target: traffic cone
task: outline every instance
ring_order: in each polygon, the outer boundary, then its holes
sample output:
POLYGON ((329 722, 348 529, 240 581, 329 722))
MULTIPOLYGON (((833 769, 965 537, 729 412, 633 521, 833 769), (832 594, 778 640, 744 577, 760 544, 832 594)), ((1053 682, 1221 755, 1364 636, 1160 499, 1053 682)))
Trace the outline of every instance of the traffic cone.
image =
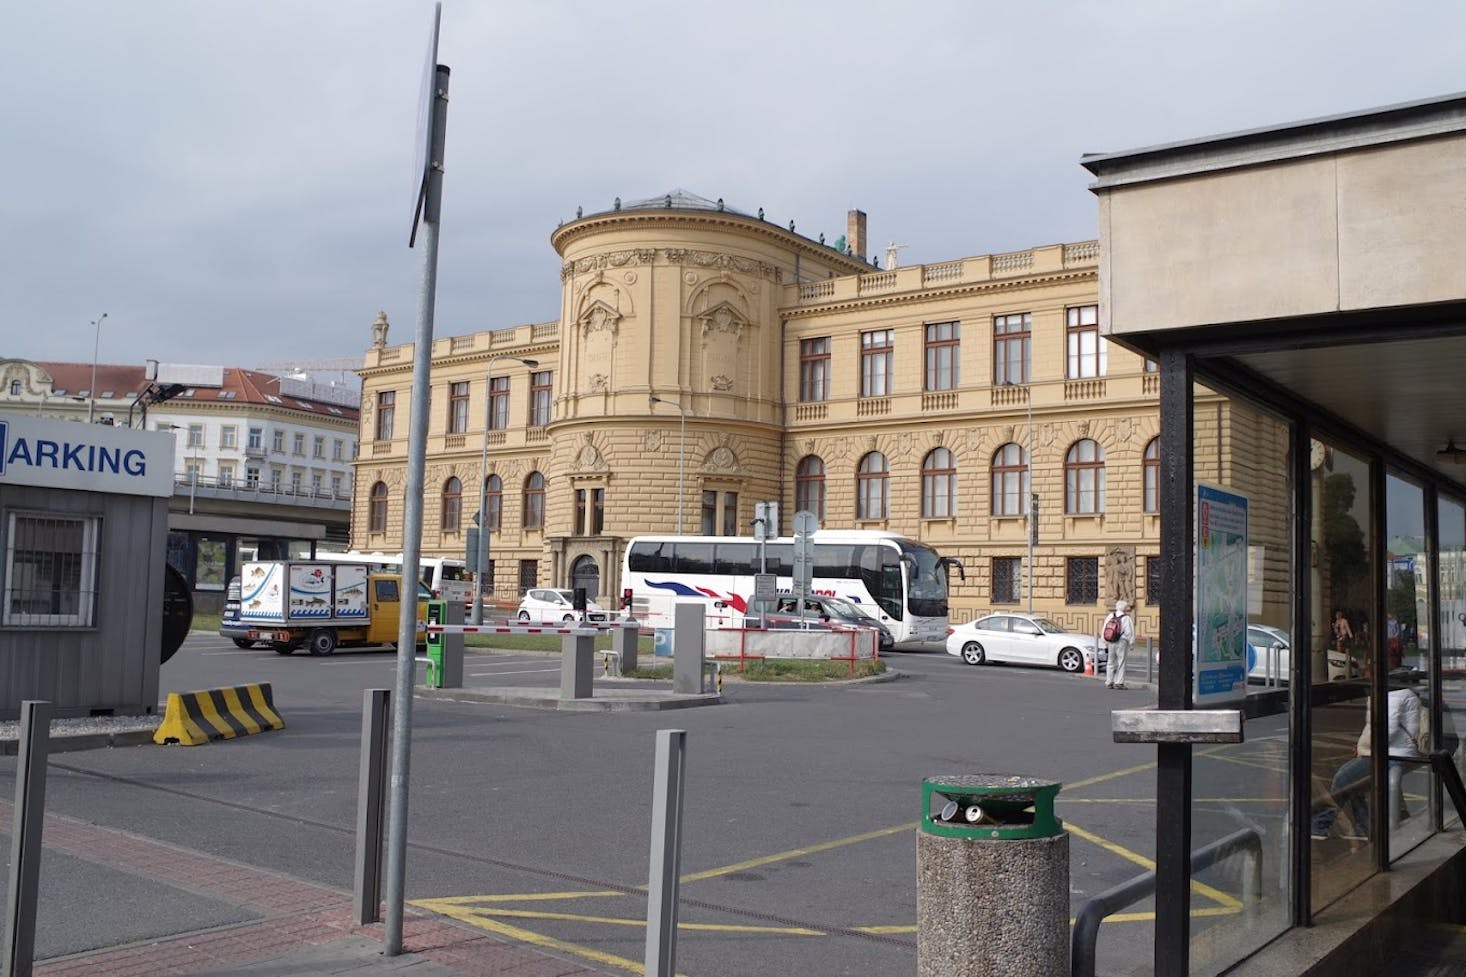
POLYGON ((1091 677, 1096 675, 1096 667, 1094 658, 1086 655, 1085 660, 1085 667, 1084 674, 1091 677))

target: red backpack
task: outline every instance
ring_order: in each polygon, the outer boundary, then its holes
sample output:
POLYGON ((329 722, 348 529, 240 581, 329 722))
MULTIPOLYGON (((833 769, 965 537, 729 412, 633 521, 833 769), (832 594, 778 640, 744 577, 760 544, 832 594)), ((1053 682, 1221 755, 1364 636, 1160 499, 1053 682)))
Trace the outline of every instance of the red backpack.
POLYGON ((1105 623, 1102 635, 1103 639, 1107 642, 1116 642, 1122 639, 1123 633, 1123 618, 1116 614, 1112 614, 1105 623))

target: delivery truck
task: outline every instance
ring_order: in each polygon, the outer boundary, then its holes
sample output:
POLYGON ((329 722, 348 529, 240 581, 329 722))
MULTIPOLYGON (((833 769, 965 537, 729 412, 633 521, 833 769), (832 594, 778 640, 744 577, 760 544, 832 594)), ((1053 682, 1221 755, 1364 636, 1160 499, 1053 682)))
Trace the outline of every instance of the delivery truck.
MULTIPOLYGON (((287 655, 304 646, 314 655, 330 655, 339 647, 397 645, 403 586, 399 574, 376 573, 366 564, 301 561, 264 561, 244 563, 240 576, 239 621, 248 640, 267 642, 278 653, 287 655)), ((417 605, 418 635, 426 618, 426 602, 432 594, 419 584, 417 605)))

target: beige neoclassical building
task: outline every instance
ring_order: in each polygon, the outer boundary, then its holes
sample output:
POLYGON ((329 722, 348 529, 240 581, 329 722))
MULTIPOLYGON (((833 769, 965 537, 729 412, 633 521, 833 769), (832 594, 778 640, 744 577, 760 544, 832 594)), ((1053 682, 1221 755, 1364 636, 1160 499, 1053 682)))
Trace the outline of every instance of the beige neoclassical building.
MULTIPOLYGON (((550 236, 563 264, 559 320, 434 339, 422 550, 428 555, 463 555, 478 498, 487 426, 487 488, 494 594, 510 602, 527 586, 585 586, 608 602, 619 592, 620 562, 627 540, 643 533, 750 535, 755 502, 777 500, 787 535, 793 511, 815 510, 823 527, 890 529, 928 542, 964 564, 966 576, 952 578, 952 618, 961 621, 992 607, 1026 607, 1029 597, 1028 504, 1037 498, 1031 598, 1035 609, 1076 627, 1093 628, 1117 595, 1137 601, 1142 630, 1154 621, 1151 557, 1157 552, 1157 384, 1151 363, 1102 339, 1098 299, 1098 248, 1095 240, 881 270, 867 261, 866 216, 850 212, 847 237, 831 246, 724 204, 678 193, 575 218, 550 236)), ((387 318, 379 315, 363 369, 362 428, 351 542, 360 549, 400 548, 413 348, 387 343, 387 318)), ((1213 419, 1219 452, 1229 421, 1221 407, 1213 419)))

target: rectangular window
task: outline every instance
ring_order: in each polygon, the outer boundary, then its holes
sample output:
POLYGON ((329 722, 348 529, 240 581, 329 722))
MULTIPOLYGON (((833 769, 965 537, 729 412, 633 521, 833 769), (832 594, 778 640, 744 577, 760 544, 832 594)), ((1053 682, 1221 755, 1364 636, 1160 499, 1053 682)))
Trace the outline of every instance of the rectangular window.
POLYGON ((325 450, 326 438, 323 436, 315 436, 313 439, 313 457, 317 459, 325 459, 325 450))
POLYGON ((1093 605, 1099 601, 1099 561, 1097 557, 1069 557, 1066 561, 1066 603, 1072 605, 1093 605))
POLYGON ((191 424, 188 426, 187 441, 187 447, 204 447, 204 429, 202 424, 191 424))
POLYGON ((828 400, 830 391, 830 337, 802 340, 800 344, 800 382, 799 401, 804 402, 822 402, 828 400))
POLYGON ((530 374, 530 426, 541 427, 548 425, 551 419, 552 397, 552 371, 537 371, 530 374))
POLYGON ((344 441, 336 438, 333 442, 333 452, 332 457, 334 461, 344 461, 344 441))
POLYGON ((342 476, 338 475, 333 475, 331 479, 331 492, 333 498, 340 498, 342 490, 342 476))
POLYGON ((588 533, 590 535, 601 535, 604 531, 605 501, 605 488, 597 488, 592 490, 591 503, 591 523, 588 533))
POLYGON ((924 390, 931 392, 953 390, 958 387, 960 380, 960 322, 929 323, 925 327, 925 357, 924 390))
POLYGON ((248 433, 247 448, 251 450, 262 450, 263 446, 263 429, 258 427, 250 427, 248 433))
POLYGON ((738 494, 734 492, 723 492, 722 535, 729 536, 737 536, 739 530, 737 517, 738 501, 738 494))
POLYGON ((303 457, 305 456, 305 434, 301 432, 296 432, 293 436, 293 455, 303 457))
POLYGON ((1022 557, 995 557, 992 561, 992 601, 996 604, 1017 604, 1020 600, 1022 581, 1022 557))
POLYGON ((258 488, 260 481, 261 469, 256 466, 247 466, 245 474, 245 483, 247 488, 254 489, 258 488))
POLYGON ((700 519, 701 535, 708 536, 738 536, 738 492, 720 492, 716 490, 704 490, 701 494, 701 515, 700 519))
POLYGON ((221 463, 219 466, 219 472, 218 479, 220 487, 227 487, 232 486, 234 475, 234 466, 229 464, 221 463))
POLYGON ((9 517, 6 537, 3 616, 0 622, 7 626, 86 627, 95 626, 98 518, 66 518, 13 512, 9 517))
POLYGON ((278 429, 272 429, 272 451, 276 453, 283 453, 285 449, 284 445, 285 431, 278 429))
POLYGON ((701 494, 701 505, 700 534, 706 536, 716 535, 717 519, 717 492, 712 490, 704 490, 701 494))
POLYGON ((999 386, 1011 384, 1016 385, 1026 385, 1030 378, 1032 314, 1027 312, 995 316, 993 320, 994 350, 994 384, 999 386))
POLYGON ((575 526, 578 533, 586 534, 588 507, 588 490, 578 488, 575 492, 575 526))
POLYGON ((283 470, 278 468, 272 468, 271 472, 270 487, 271 491, 277 493, 281 492, 282 486, 283 470))
POLYGON ((237 427, 230 425, 221 427, 221 437, 220 444, 221 448, 232 449, 237 447, 237 427))
POLYGON ((1098 305, 1067 308, 1067 343, 1068 353, 1067 378, 1072 379, 1095 378, 1106 375, 1107 345, 1099 334, 1098 305))
POLYGON ((377 397, 377 413, 375 431, 375 440, 382 441, 392 441, 395 418, 395 391, 379 391, 377 397))
POLYGON ((313 473, 311 477, 311 492, 312 496, 318 497, 322 494, 323 482, 323 476, 318 473, 313 473))
POLYGON ((299 471, 295 471, 291 473, 290 485, 291 483, 291 492, 296 495, 301 494, 303 485, 303 473, 299 471))
POLYGON ((506 430, 508 426, 509 400, 509 378, 505 376, 489 378, 489 417, 490 421, 489 426, 491 430, 506 430))
POLYGON ((861 333, 861 397, 885 397, 890 395, 894 355, 894 330, 888 329, 861 333))
POLYGON ((521 559, 519 563, 519 586, 521 593, 538 585, 538 561, 521 559))
POLYGON ((448 426, 448 434, 462 434, 468 431, 469 405, 469 383, 466 381, 454 382, 450 385, 450 396, 448 426))
POLYGON ((1163 560, 1158 556, 1147 556, 1145 561, 1146 573, 1146 602, 1152 606, 1158 606, 1162 586, 1163 568, 1163 560))

